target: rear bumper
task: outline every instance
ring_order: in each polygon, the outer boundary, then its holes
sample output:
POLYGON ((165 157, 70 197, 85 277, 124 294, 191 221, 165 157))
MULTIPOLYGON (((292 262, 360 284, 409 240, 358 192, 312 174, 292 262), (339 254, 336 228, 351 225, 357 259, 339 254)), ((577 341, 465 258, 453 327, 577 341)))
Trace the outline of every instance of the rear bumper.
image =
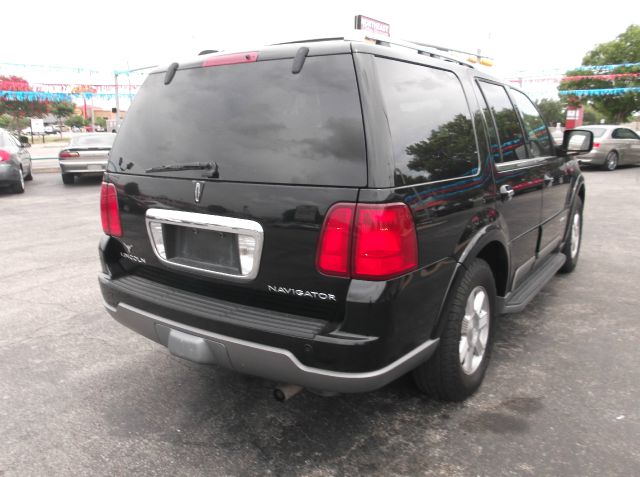
POLYGON ((589 165, 603 165, 605 161, 606 154, 599 151, 593 151, 584 155, 580 155, 576 157, 580 164, 589 165))
POLYGON ((87 161, 71 159, 72 160, 59 160, 60 169, 62 173, 87 174, 95 174, 100 175, 106 170, 107 160, 85 160, 87 161))
POLYGON ((366 392, 380 388, 411 370, 428 359, 437 347, 438 339, 429 340, 383 368, 366 372, 340 372, 310 367, 303 364, 288 350, 235 338, 211 332, 180 323, 121 302, 115 307, 105 304, 106 309, 117 321, 144 336, 167 347, 172 354, 198 363, 219 365, 243 373, 257 376, 279 382, 296 384, 313 389, 343 393, 366 392))

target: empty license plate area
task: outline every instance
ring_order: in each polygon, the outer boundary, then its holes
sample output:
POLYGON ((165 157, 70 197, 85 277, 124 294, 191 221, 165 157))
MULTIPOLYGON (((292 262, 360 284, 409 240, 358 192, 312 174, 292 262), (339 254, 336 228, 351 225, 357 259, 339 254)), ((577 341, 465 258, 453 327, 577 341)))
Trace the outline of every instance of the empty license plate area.
POLYGON ((149 209, 146 213, 147 231, 156 256, 164 263, 173 268, 179 268, 202 274, 210 274, 237 280, 251 280, 257 276, 262 248, 263 238, 263 230, 258 222, 228 217, 160 209, 149 209))
POLYGON ((167 260, 192 267, 197 267, 229 274, 241 275, 241 270, 238 249, 238 238, 237 234, 191 227, 187 227, 163 224, 163 233, 167 260))

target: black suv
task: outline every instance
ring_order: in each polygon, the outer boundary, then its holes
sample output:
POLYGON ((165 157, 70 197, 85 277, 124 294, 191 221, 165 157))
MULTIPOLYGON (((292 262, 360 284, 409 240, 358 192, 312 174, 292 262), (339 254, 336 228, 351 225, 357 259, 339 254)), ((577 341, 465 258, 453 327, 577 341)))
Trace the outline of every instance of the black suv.
POLYGON ((107 310, 118 322, 167 347, 176 356, 324 392, 359 392, 377 389, 411 370, 420 389, 440 399, 463 400, 479 387, 487 366, 497 315, 521 310, 557 271, 572 271, 578 259, 585 188, 574 154, 588 152, 593 137, 585 131, 569 131, 558 149, 533 103, 521 92, 431 48, 387 39, 362 41, 332 39, 268 46, 258 51, 211 54, 152 72, 136 97, 113 146, 101 193, 102 224, 106 234, 100 242, 102 269, 99 279, 107 310))

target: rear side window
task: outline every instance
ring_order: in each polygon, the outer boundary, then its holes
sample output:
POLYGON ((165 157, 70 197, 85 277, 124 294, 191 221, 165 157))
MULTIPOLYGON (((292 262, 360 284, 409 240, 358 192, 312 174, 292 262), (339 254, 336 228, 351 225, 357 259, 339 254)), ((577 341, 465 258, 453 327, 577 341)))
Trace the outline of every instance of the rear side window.
POLYGON ((512 89, 511 92, 519 111, 525 131, 527 139, 527 143, 531 157, 535 157, 548 156, 553 155, 551 141, 546 125, 530 99, 520 92, 512 89))
POLYGON ((526 159, 527 155, 521 127, 515 110, 505 90, 502 86, 482 81, 478 81, 488 108, 497 128, 498 138, 501 148, 503 161, 511 161, 515 160, 526 159))
POLYGON ((335 55, 307 58, 299 74, 291 74, 293 59, 274 60, 249 63, 178 70, 169 85, 164 84, 164 73, 150 75, 138 94, 115 141, 108 171, 201 179, 203 170, 187 170, 164 172, 149 171, 165 165, 217 164, 219 180, 230 181, 347 186, 366 186, 366 161, 363 123, 352 55, 335 55))
POLYGON ((384 100, 392 141, 395 164, 395 185, 422 183, 477 174, 479 164, 476 141, 469 108, 459 79, 452 72, 429 67, 380 58, 376 58, 376 68, 384 100))

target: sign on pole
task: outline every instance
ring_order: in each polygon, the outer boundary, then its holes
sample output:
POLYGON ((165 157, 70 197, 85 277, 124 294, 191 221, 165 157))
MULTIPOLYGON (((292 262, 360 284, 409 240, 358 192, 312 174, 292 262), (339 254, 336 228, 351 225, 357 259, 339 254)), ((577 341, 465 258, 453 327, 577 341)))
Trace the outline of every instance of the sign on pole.
POLYGON ((45 132, 43 119, 37 118, 32 118, 31 121, 31 126, 32 134, 44 134, 44 131, 45 132))
POLYGON ((365 31, 376 34, 386 36, 390 36, 390 25, 386 23, 367 17, 363 15, 357 15, 355 18, 355 29, 365 31))

